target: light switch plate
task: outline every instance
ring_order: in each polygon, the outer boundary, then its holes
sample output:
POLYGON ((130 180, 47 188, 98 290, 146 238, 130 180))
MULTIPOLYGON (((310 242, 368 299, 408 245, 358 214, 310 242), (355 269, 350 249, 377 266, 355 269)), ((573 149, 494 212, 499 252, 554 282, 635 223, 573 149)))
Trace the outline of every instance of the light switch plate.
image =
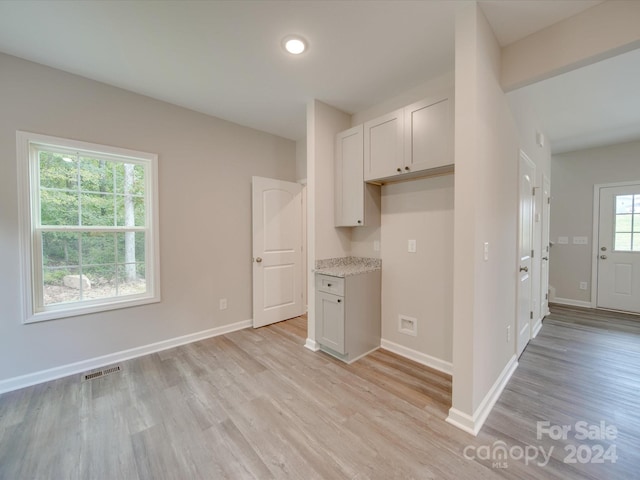
POLYGON ((489 257, 489 244, 488 242, 484 242, 483 251, 484 257, 484 261, 488 261, 489 257))
POLYGON ((373 248, 376 252, 380 251, 380 241, 376 240, 374 240, 373 244, 373 248))
POLYGON ((588 238, 585 236, 574 236, 573 239, 573 244, 576 245, 587 245, 588 243, 588 238))
POLYGON ((414 239, 409 239, 408 242, 408 252, 411 253, 416 253, 417 249, 416 240, 414 239))
POLYGON ((568 244, 568 237, 566 236, 559 236, 557 239, 557 244, 568 244))

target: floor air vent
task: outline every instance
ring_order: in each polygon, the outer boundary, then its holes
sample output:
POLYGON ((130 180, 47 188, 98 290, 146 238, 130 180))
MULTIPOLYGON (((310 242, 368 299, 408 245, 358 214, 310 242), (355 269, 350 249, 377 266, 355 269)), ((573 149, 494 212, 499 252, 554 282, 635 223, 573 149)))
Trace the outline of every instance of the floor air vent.
POLYGON ((83 374, 82 376, 82 380, 85 381, 91 380, 109 375, 115 373, 120 372, 122 367, 118 366, 110 367, 105 369, 92 372, 83 374))

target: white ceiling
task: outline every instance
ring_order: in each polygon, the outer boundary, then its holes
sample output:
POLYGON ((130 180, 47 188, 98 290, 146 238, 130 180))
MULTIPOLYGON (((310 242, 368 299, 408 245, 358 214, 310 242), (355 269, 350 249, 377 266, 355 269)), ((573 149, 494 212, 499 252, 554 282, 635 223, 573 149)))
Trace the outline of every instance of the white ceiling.
MULTIPOLYGON (((454 14, 461 1, 443 0, 402 1, 147 1, 22 1, 2 0, 0 4, 0 51, 258 129, 296 140, 305 137, 306 103, 314 97, 350 113, 358 112, 453 69, 454 55, 454 14), (282 37, 293 33, 304 35, 310 45, 309 51, 298 57, 285 56, 280 44, 282 37)), ((601 2, 577 0, 493 0, 480 3, 501 44, 505 45, 601 2)))
POLYGON ((640 139, 640 48, 520 89, 508 94, 511 101, 517 104, 530 106, 537 115, 539 121, 550 142, 552 153, 558 153, 618 143, 640 139))

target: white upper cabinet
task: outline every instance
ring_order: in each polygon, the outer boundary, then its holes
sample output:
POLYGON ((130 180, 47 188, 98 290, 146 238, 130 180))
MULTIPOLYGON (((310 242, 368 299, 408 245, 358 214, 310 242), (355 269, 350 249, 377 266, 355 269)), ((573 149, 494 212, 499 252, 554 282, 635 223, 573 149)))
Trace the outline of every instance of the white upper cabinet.
POLYGON ((364 181, 388 180, 399 175, 410 177, 417 173, 453 165, 453 102, 452 95, 444 95, 423 100, 370 121, 364 124, 364 181))
POLYGON ((405 108, 405 128, 404 137, 405 145, 403 170, 408 171, 421 171, 453 164, 453 117, 452 100, 448 98, 436 98, 415 103, 405 108))
POLYGON ((335 183, 334 222, 335 226, 363 226, 365 222, 364 213, 364 190, 363 167, 363 125, 359 125, 336 135, 335 156, 335 183))
POLYGON ((370 121, 364 123, 364 176, 365 180, 387 177, 402 172, 404 144, 403 140, 404 124, 404 110, 400 109, 370 121))

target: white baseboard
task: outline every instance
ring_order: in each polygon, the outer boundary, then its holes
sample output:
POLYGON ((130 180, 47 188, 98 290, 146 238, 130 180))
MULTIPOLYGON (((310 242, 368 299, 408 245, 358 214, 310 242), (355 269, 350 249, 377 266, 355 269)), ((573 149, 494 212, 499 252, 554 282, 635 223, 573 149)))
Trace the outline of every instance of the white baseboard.
POLYGON ((580 307, 585 308, 593 308, 591 302, 563 298, 555 297, 551 303, 554 303, 563 305, 580 307))
POLYGON ((157 352, 205 339, 221 335, 246 328, 251 327, 253 323, 251 319, 202 331, 138 347, 77 362, 0 381, 0 394, 83 372, 157 352))
POLYGON ((318 343, 316 341, 309 338, 307 338, 305 343, 304 347, 310 350, 315 352, 320 350, 318 343))
POLYGON ((442 360, 403 346, 388 340, 382 339, 381 342, 381 348, 414 361, 421 364, 452 376, 452 363, 442 360))
POLYGON ((463 412, 452 407, 449 411, 449 415, 446 420, 449 423, 476 437, 482 427, 495 404, 518 365, 517 356, 513 355, 481 403, 471 416, 463 412))

